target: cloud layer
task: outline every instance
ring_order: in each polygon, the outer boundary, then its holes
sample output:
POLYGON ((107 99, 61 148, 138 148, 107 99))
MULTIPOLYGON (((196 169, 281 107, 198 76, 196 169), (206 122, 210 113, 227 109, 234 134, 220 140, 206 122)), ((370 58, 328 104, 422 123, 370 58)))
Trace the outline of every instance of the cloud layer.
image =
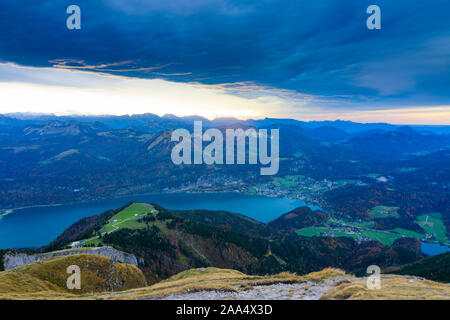
MULTIPOLYGON (((319 108, 369 110, 429 106, 450 105, 449 85, 450 81, 450 26, 448 19, 450 4, 447 0, 376 1, 382 11, 382 30, 370 30, 366 29, 366 9, 373 2, 362 0, 170 0, 78 0, 74 1, 56 0, 31 1, 27 0, 3 0, 0 4, 0 61, 26 66, 63 68, 140 78, 159 79, 210 86, 220 86, 237 95, 264 96, 269 89, 275 95, 288 95, 294 105, 303 106, 305 100, 319 108), (71 4, 79 4, 82 14, 82 29, 78 31, 66 29, 66 7, 71 4)), ((7 76, 0 74, 0 81, 7 81, 7 76)))

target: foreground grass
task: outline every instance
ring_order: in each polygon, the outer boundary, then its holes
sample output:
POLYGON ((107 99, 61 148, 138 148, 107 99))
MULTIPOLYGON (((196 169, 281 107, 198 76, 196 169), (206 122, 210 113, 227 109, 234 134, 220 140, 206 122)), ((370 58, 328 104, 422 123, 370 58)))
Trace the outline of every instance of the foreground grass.
POLYGON ((368 290, 365 280, 356 282, 344 283, 332 289, 322 297, 323 300, 330 299, 368 300, 450 300, 450 285, 412 277, 405 277, 394 275, 383 275, 381 279, 381 289, 377 290, 368 290))
POLYGON ((144 288, 130 290, 116 294, 95 295, 98 299, 150 299, 177 293, 201 291, 225 291, 236 292, 239 290, 246 290, 256 286, 278 284, 288 283, 289 284, 310 281, 318 282, 322 280, 339 276, 345 276, 345 272, 337 269, 328 268, 318 272, 314 272, 304 276, 299 276, 295 274, 284 272, 276 275, 266 276, 253 276, 247 275, 235 270, 214 268, 207 268, 203 269, 192 269, 181 273, 154 285, 144 288))
POLYGON ((77 294, 68 291, 65 287, 66 273, 61 268, 61 259, 50 261, 11 270, 0 273, 0 299, 53 299, 57 300, 96 299, 108 300, 157 299, 168 295, 202 291, 210 291, 241 292, 255 287, 284 284, 329 285, 329 290, 320 299, 362 299, 366 300, 389 299, 450 299, 450 285, 409 276, 387 275, 382 275, 381 290, 368 290, 365 278, 357 278, 340 270, 331 268, 301 276, 286 272, 274 275, 264 276, 257 276, 247 275, 236 270, 215 268, 193 269, 185 271, 154 285, 146 287, 141 278, 142 272, 134 272, 132 266, 126 265, 116 266, 118 276, 121 280, 117 283, 123 283, 122 279, 133 288, 123 286, 121 290, 106 288, 107 284, 111 277, 101 277, 103 271, 111 270, 105 264, 104 259, 97 260, 95 256, 80 255, 84 260, 65 261, 69 263, 89 263, 87 274, 81 281, 87 286, 77 294))
POLYGON ((401 228, 396 228, 392 231, 394 231, 404 236, 409 237, 420 239, 424 238, 426 236, 423 234, 419 233, 409 230, 401 228))
POLYGON ((371 230, 367 229, 362 231, 362 236, 365 237, 369 238, 373 240, 377 240, 385 245, 392 245, 397 239, 401 238, 401 235, 392 233, 390 232, 375 230, 371 230))
POLYGON ((112 263, 110 258, 97 255, 81 254, 54 258, 42 261, 42 263, 37 263, 23 266, 6 271, 0 272, 0 299, 68 299, 81 298, 85 295, 92 295, 96 292, 103 292, 112 290, 116 291, 145 286, 146 282, 143 273, 136 266, 120 263, 112 263), (81 290, 71 290, 67 289, 67 279, 70 275, 67 272, 67 268, 72 265, 80 266, 81 276, 81 290))
POLYGON ((399 218, 398 211, 399 207, 383 206, 375 206, 369 213, 370 216, 374 218, 385 218, 390 217, 395 218, 399 218))

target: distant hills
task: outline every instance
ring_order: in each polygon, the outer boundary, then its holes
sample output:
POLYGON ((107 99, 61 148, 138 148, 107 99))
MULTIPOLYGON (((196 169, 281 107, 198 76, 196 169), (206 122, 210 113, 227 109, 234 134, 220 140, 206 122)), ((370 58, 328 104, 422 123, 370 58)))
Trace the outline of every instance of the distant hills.
POLYGON ((0 299, 52 300, 56 299, 75 300, 168 300, 253 300, 257 299, 288 300, 390 300, 402 299, 407 300, 430 299, 447 300, 450 296, 450 285, 435 282, 411 276, 384 275, 381 282, 382 290, 368 290, 365 278, 358 278, 341 270, 329 268, 304 275, 298 275, 290 273, 282 273, 274 275, 248 275, 236 270, 216 268, 212 267, 191 269, 177 274, 162 282, 147 286, 143 284, 138 270, 129 265, 119 264, 114 265, 120 272, 108 273, 109 263, 107 258, 90 255, 79 255, 44 262, 5 272, 0 272, 0 299), (71 263, 76 263, 82 267, 81 290, 66 290, 61 274, 65 276, 65 268, 71 263), (112 288, 111 281, 117 286, 112 288))
MULTIPOLYGON (((392 131, 405 125, 396 125, 385 123, 360 123, 349 121, 338 120, 332 121, 302 121, 291 119, 280 119, 268 118, 257 120, 239 120, 235 118, 218 118, 211 120, 198 116, 185 116, 179 117, 171 114, 160 116, 151 113, 132 115, 113 116, 111 115, 89 116, 78 115, 64 116, 58 116, 45 114, 9 113, 11 114, 0 115, 0 124, 22 126, 35 122, 45 122, 57 120, 62 121, 91 122, 100 122, 106 125, 112 129, 121 129, 129 127, 137 128, 146 127, 149 131, 151 126, 155 126, 155 130, 182 124, 191 124, 196 120, 201 120, 205 127, 217 127, 228 126, 236 124, 258 127, 263 127, 273 125, 293 125, 301 127, 308 130, 312 130, 320 128, 333 128, 344 131, 349 134, 356 134, 365 131, 372 131, 376 130, 385 131, 392 131)), ((450 126, 428 125, 407 125, 418 131, 424 131, 433 132, 437 134, 450 134, 450 126)))
POLYGON ((443 149, 450 146, 450 141, 448 136, 435 134, 430 132, 420 132, 415 130, 410 127, 400 127, 390 131, 376 131, 353 137, 346 143, 350 148, 364 152, 370 153, 374 155, 374 157, 384 157, 388 156, 392 159, 394 157, 401 157, 405 154, 411 153, 424 152, 443 149))

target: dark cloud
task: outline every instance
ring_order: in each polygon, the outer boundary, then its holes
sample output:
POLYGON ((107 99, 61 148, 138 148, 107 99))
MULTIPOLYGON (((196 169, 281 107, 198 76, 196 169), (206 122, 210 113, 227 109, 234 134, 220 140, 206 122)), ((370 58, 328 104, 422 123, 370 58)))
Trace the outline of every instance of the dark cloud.
POLYGON ((204 84, 249 83, 311 95, 340 97, 347 102, 382 104, 413 105, 417 103, 449 104, 448 85, 450 81, 450 27, 448 16, 450 4, 447 0, 424 1, 420 0, 400 1, 376 0, 382 11, 382 30, 371 31, 366 28, 366 9, 373 2, 362 0, 122 0, 78 0, 74 1, 56 0, 31 1, 27 0, 1 0, 0 5, 0 60, 28 66, 70 68, 136 77, 165 79, 184 82, 198 82, 204 84), (66 8, 72 4, 80 5, 82 13, 82 29, 78 31, 66 30, 66 8))

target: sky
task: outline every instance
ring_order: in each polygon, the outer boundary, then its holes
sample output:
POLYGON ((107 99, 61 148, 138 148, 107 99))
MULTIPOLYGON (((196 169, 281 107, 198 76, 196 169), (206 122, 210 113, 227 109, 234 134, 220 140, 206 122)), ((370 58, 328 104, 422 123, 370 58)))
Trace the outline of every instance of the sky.
POLYGON ((255 118, 272 117, 305 120, 328 120, 341 119, 365 122, 387 122, 401 124, 450 124, 450 2, 446 0, 395 0, 102 0, 1 0, 0 8, 0 113, 24 112, 66 114, 131 114, 146 113, 186 115, 196 114, 207 117, 232 116, 239 118, 255 118), (66 27, 67 7, 74 4, 81 8, 81 30, 70 30, 66 27), (368 5, 377 4, 381 10, 381 30, 369 30, 366 25, 368 5))

